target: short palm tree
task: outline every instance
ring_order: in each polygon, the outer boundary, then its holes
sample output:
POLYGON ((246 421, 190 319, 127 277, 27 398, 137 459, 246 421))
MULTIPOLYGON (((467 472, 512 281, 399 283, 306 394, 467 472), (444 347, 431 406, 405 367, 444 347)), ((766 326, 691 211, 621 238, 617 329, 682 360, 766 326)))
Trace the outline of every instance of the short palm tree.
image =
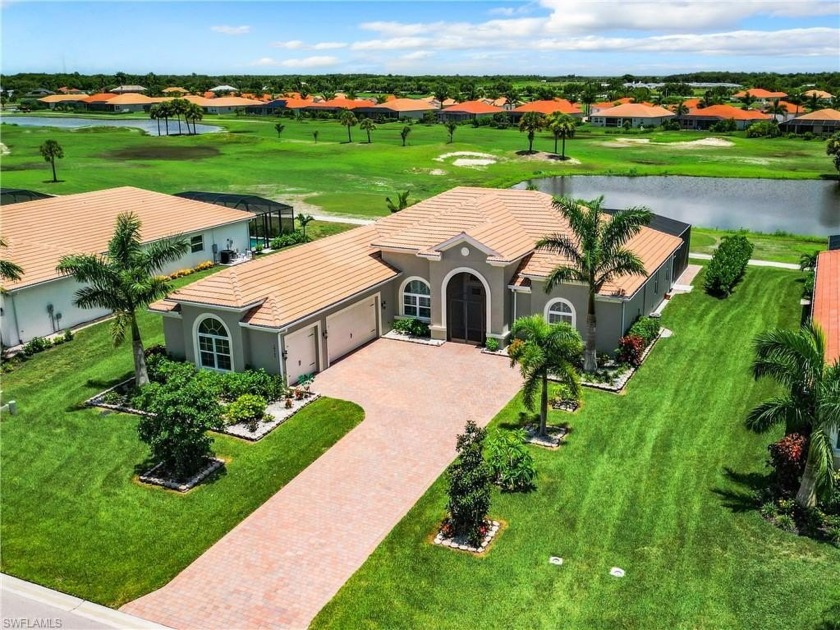
POLYGON ((371 142, 371 132, 375 130, 376 126, 371 118, 364 118, 359 125, 361 130, 365 131, 367 134, 368 144, 372 143, 371 142))
POLYGON ((84 285, 75 294, 74 304, 82 308, 103 308, 111 310, 116 315, 110 330, 115 347, 124 341, 127 330, 130 330, 135 372, 135 382, 138 387, 149 382, 144 355, 144 350, 136 315, 137 310, 166 295, 172 289, 167 277, 159 275, 165 265, 182 257, 189 250, 189 241, 180 236, 159 240, 146 246, 142 244, 140 231, 141 222, 134 213, 122 213, 117 218, 116 227, 105 254, 76 254, 62 257, 57 268, 60 273, 71 276, 84 285))
POLYGON ((448 121, 445 123, 445 127, 449 135, 449 143, 452 143, 454 140, 454 134, 457 127, 457 123, 453 121, 448 121))
POLYGON ((169 134, 168 121, 170 117, 174 116, 174 110, 172 104, 168 100, 158 104, 158 115, 165 120, 165 128, 167 137, 169 134))
POLYGON ((178 127, 178 132, 180 136, 182 134, 181 123, 181 115, 185 114, 190 103, 190 102, 185 99, 176 98, 178 99, 173 99, 170 103, 172 110, 173 114, 177 117, 178 127))
POLYGON ((540 390, 540 419, 539 434, 545 436, 548 406, 548 382, 549 376, 567 385, 575 396, 579 396, 579 382, 574 366, 575 359, 580 355, 582 344, 580 334, 567 323, 548 324, 540 315, 533 315, 515 320, 511 330, 512 342, 508 349, 511 359, 511 368, 518 363, 524 380, 523 391, 523 400, 527 408, 534 411, 536 394, 540 390))
POLYGON ((572 117, 559 112, 555 112, 548 117, 548 129, 552 132, 554 139, 554 154, 557 155, 557 147, 558 139, 562 139, 562 150, 561 159, 566 160, 565 151, 566 139, 574 137, 576 129, 575 121, 572 117))
MULTIPOLYGON (((23 274, 23 271, 21 267, 13 262, 6 260, 0 260, 0 280, 11 281, 15 281, 20 280, 23 274)), ((4 248, 8 247, 7 242, 0 236, 0 248, 4 248)), ((6 292, 5 288, 0 287, 0 293, 5 294, 6 292)))
POLYGON ((519 132, 527 132, 527 135, 529 144, 528 153, 533 153, 533 143, 536 132, 543 128, 545 121, 543 115, 536 112, 527 112, 522 117, 519 124, 519 132))
POLYGON ((53 180, 54 183, 58 182, 56 172, 55 163, 56 159, 64 158, 63 149, 57 141, 53 140, 47 140, 40 146, 39 150, 45 161, 49 162, 51 164, 53 180))
POLYGON ((746 426, 755 431, 762 432, 777 424, 784 424, 787 433, 799 432, 810 436, 806 465, 796 499, 799 504, 806 507, 815 506, 818 496, 824 496, 831 490, 833 466, 830 433, 840 427, 840 359, 830 366, 825 363, 825 336, 817 325, 810 323, 795 331, 775 329, 759 334, 755 340, 755 357, 751 366, 755 379, 767 377, 776 381, 786 389, 783 394, 762 403, 750 411, 746 426))
POLYGON ((348 110, 343 110, 339 116, 339 120, 342 125, 347 127, 348 137, 348 142, 352 142, 351 127, 356 125, 358 123, 358 119, 352 111, 348 110))
POLYGON ((307 214, 299 213, 296 218, 301 227, 303 240, 306 241, 306 228, 309 223, 314 220, 313 216, 307 214))
POLYGON ((562 197, 555 200, 553 205, 570 227, 572 234, 558 233, 539 239, 536 248, 560 255, 568 261, 557 266, 550 273, 544 287, 547 293, 563 282, 580 282, 588 286, 588 303, 586 345, 584 356, 584 370, 591 373, 597 369, 595 296, 605 284, 625 275, 646 275, 645 267, 637 255, 623 246, 649 222, 653 214, 646 207, 634 207, 617 212, 608 219, 602 212, 603 197, 590 201, 562 197))
POLYGON ((404 126, 401 131, 400 134, 402 141, 402 147, 406 146, 406 141, 412 130, 410 126, 404 126))

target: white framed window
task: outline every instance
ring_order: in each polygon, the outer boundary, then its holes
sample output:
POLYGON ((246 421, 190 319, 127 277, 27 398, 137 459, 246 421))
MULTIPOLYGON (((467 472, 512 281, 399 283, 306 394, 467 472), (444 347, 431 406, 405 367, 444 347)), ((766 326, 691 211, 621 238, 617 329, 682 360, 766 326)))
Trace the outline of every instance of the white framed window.
POLYGON ((230 338, 227 329, 221 321, 213 317, 207 317, 199 323, 197 331, 199 367, 222 371, 232 371, 232 364, 230 338))
POLYGON ((191 252, 195 253, 204 251, 203 235, 199 235, 191 237, 190 244, 191 252))
POLYGON ((576 312, 571 302, 562 298, 556 298, 547 303, 545 310, 545 319, 550 324, 565 322, 569 324, 574 328, 576 327, 576 312))
POLYGON ((414 279, 407 283, 403 291, 402 306, 402 314, 406 316, 413 317, 426 321, 431 321, 431 310, 430 287, 424 280, 414 279))

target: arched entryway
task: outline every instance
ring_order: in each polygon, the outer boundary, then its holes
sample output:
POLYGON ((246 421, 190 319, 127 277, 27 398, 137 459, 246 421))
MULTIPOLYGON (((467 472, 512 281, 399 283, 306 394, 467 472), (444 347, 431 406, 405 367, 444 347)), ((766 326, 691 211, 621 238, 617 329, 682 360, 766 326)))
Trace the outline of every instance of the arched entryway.
POLYGON ((469 343, 484 344, 486 333, 487 296, 484 284, 481 279, 469 272, 460 272, 450 278, 446 287, 446 301, 447 315, 446 319, 448 340, 469 343))

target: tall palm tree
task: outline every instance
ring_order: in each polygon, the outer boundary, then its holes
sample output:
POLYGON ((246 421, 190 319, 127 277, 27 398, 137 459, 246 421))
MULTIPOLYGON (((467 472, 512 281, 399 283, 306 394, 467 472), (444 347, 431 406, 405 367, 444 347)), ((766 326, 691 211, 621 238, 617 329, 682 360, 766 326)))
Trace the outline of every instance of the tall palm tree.
POLYGON ((157 120, 157 126, 158 136, 160 136, 160 121, 161 117, 160 112, 160 104, 155 104, 150 107, 149 111, 149 115, 151 120, 157 120))
POLYGON ((201 121, 203 119, 204 111, 198 104, 189 102, 189 104, 186 108, 184 115, 189 127, 189 123, 191 122, 193 127, 192 133, 197 135, 196 123, 201 121))
POLYGON ((178 123, 179 135, 183 134, 182 133, 181 124, 181 115, 186 113, 188 106, 191 103, 185 99, 176 98, 171 101, 172 112, 177 118, 178 123))
POLYGON ((103 308, 111 310, 116 315, 110 330, 115 347, 124 341, 127 330, 130 330, 134 360, 135 382, 138 387, 149 382, 142 341, 136 315, 137 310, 166 295, 172 289, 169 280, 160 274, 165 264, 179 260, 189 249, 189 241, 181 236, 156 241, 146 246, 142 245, 139 219, 134 213, 123 213, 118 216, 114 233, 109 243, 107 254, 76 254, 62 257, 57 267, 60 273, 73 277, 84 286, 75 293, 74 304, 82 308, 103 308))
POLYGON ((454 140, 454 134, 458 124, 454 121, 450 120, 445 123, 445 127, 449 135, 449 143, 452 143, 454 140))
POLYGON ((679 117, 687 115, 689 113, 689 109, 686 104, 685 101, 681 101, 675 108, 675 114, 679 117))
POLYGON ((565 151, 566 139, 574 137, 576 130, 575 120, 572 117, 560 112, 555 112, 548 117, 548 129, 552 132, 554 139, 554 153, 557 154, 557 147, 558 139, 562 139, 562 152, 561 159, 566 160, 565 151))
MULTIPOLYGON (((21 279, 23 272, 22 268, 13 262, 6 260, 0 260, 0 280, 16 281, 21 279)), ((0 236, 0 248, 4 248, 8 247, 6 240, 0 236)), ((0 294, 6 294, 6 290, 0 286, 0 294)))
POLYGON ((787 106, 781 103, 780 103, 779 99, 774 99, 768 107, 768 111, 774 118, 774 119, 778 116, 784 115, 787 111, 787 106))
POLYGON ((814 506, 818 497, 827 493, 831 488, 833 467, 830 434, 840 426, 840 359, 830 366, 825 363, 825 336, 817 325, 810 323, 795 331, 777 329, 764 332, 756 337, 752 370, 755 379, 769 377, 786 388, 784 394, 763 402, 750 411, 746 424, 752 430, 762 432, 777 424, 784 424, 787 433, 798 432, 810 435, 806 465, 796 499, 801 505, 808 507, 814 506))
POLYGON ((592 104, 595 103, 597 96, 597 92, 595 88, 592 84, 587 84, 582 92, 580 97, 581 101, 585 106, 585 111, 587 116, 590 115, 591 107, 592 104))
POLYGON ((583 345, 579 333, 567 323, 548 324, 540 315, 533 315, 515 320, 510 333, 514 340, 509 347, 512 367, 518 363, 524 380, 523 393, 523 400, 527 408, 533 411, 536 393, 540 389, 540 419, 539 434, 545 436, 548 405, 548 376, 568 385, 575 396, 579 395, 579 384, 574 365, 575 360, 580 354, 583 345))
POLYGON ((164 119, 165 123, 165 128, 167 137, 169 134, 168 121, 170 117, 174 115, 173 107, 170 101, 164 101, 158 105, 159 109, 159 116, 164 119))
POLYGON ((755 99, 748 90, 743 96, 738 99, 745 105, 745 109, 749 110, 751 106, 755 99))
POLYGON ((372 143, 371 142, 371 132, 375 130, 376 126, 371 118, 364 118, 359 125, 361 130, 365 131, 367 134, 368 144, 372 143))
POLYGON ((352 142, 351 127, 356 125, 358 123, 358 119, 352 111, 343 109, 339 117, 339 120, 342 125, 347 127, 348 137, 348 142, 352 142))
POLYGON ((52 169, 53 182, 58 183, 55 164, 56 159, 64 158, 63 149, 57 141, 53 140, 47 140, 40 146, 39 150, 45 161, 50 162, 52 169))
POLYGON ((544 127, 545 120, 542 114, 535 112, 527 112, 522 117, 519 124, 519 132, 527 132, 527 135, 529 144, 528 153, 533 153, 533 143, 536 132, 544 127))
POLYGON ((536 248, 560 255, 569 261, 556 266, 550 273, 545 285, 545 292, 550 292, 559 284, 570 281, 584 283, 588 288, 588 303, 586 345, 584 356, 584 370, 589 373, 597 369, 596 348, 596 325, 595 296, 606 283, 625 275, 646 275, 645 267, 637 255, 623 246, 649 222, 653 215, 647 207, 634 207, 616 212, 612 217, 605 216, 601 209, 603 197, 588 201, 562 197, 555 199, 553 206, 570 227, 572 234, 557 233, 544 237, 537 242, 536 248))

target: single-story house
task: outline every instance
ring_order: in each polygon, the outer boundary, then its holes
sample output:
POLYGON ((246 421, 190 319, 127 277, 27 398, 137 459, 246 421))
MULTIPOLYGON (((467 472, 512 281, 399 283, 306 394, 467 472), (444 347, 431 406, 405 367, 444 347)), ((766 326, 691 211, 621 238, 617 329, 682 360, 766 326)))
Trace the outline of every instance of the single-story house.
POLYGON ((238 97, 219 97, 212 99, 205 99, 196 103, 203 108, 206 113, 215 114, 226 114, 233 113, 237 110, 246 108, 250 106, 258 106, 264 104, 260 101, 238 97))
POLYGON ((445 108, 439 111, 438 116, 441 121, 446 122, 453 121, 457 122, 482 118, 491 117, 496 114, 506 112, 503 108, 487 104, 482 101, 466 101, 445 108))
POLYGON ((785 132, 789 132, 799 134, 803 134, 808 132, 818 135, 828 135, 840 130, 840 111, 832 109, 822 109, 792 119, 780 124, 780 129, 785 132))
MULTIPOLYGON (((482 344, 490 337, 506 343, 514 319, 537 312, 552 322, 565 321, 585 334, 588 287, 568 282, 547 293, 543 290, 550 270, 565 260, 557 255, 534 249, 538 238, 557 232, 571 233, 569 227, 552 205, 553 196, 538 191, 457 187, 365 226, 235 266, 177 290, 149 308, 162 314, 168 352, 212 370, 242 370, 246 365, 284 375, 293 384, 303 375, 320 371, 360 346, 388 332, 396 319, 411 317, 428 322, 433 339, 482 344)), ((653 312, 673 285, 675 254, 684 243, 680 238, 646 227, 627 244, 643 261, 647 275, 620 277, 602 288, 596 298, 599 352, 612 352, 637 317, 653 312)))
POLYGON ((337 113, 343 110, 355 110, 359 108, 372 106, 376 104, 373 100, 357 99, 349 99, 337 96, 329 100, 313 100, 300 109, 312 112, 326 112, 337 113))
POLYGON ((148 111, 152 105, 157 103, 161 99, 154 99, 139 93, 126 92, 115 96, 104 103, 104 108, 106 111, 121 112, 131 112, 148 111))
POLYGON ((741 99, 748 96, 763 103, 770 102, 774 100, 783 99, 789 96, 784 92, 775 92, 760 88, 753 88, 741 91, 733 95, 733 98, 737 99, 741 99))
MULTIPOLYGON (((813 321, 821 327, 826 336, 826 361, 830 363, 840 360, 840 249, 830 249, 819 254, 817 259, 816 274, 811 313, 813 321)), ((835 467, 840 468, 840 431, 835 430, 831 438, 835 467)))
POLYGON ((692 108, 687 113, 677 117, 683 129, 706 130, 716 123, 727 120, 734 120, 737 130, 743 130, 750 125, 758 121, 769 121, 772 117, 757 110, 747 110, 728 105, 723 104, 700 108, 692 108))
POLYGON ((101 92, 90 95, 84 98, 83 101, 86 105, 86 109, 93 111, 109 111, 110 109, 106 103, 118 95, 107 92, 101 92))
POLYGON ((50 109, 54 109, 59 105, 70 105, 81 104, 85 102, 87 98, 86 94, 55 94, 39 98, 38 101, 47 104, 50 109))
POLYGON ((382 104, 358 107, 353 111, 357 114, 375 118, 381 117, 394 120, 411 119, 419 120, 428 113, 432 113, 437 112, 439 108, 427 101, 421 99, 395 98, 386 101, 382 104))
MULTIPOLYGON (((594 115, 602 111, 626 104, 632 104, 636 102, 634 98, 630 97, 624 97, 612 101, 596 102, 589 105, 588 111, 590 116, 594 115)), ((653 104, 646 102, 636 103, 647 106, 653 106, 653 104)))
POLYGON ((195 266, 204 261, 217 260, 221 250, 249 249, 248 223, 253 217, 252 213, 130 187, 121 187, 93 192, 53 197, 3 206, 3 218, 0 233, 9 246, 2 251, 2 256, 23 268, 22 278, 15 282, 3 282, 8 294, 1 297, 0 334, 5 345, 24 343, 36 336, 43 336, 107 315, 108 311, 101 309, 82 309, 73 305, 73 296, 80 286, 74 279, 58 274, 56 267, 63 256, 78 253, 105 253, 119 213, 132 211, 140 218, 143 242, 148 243, 176 234, 182 234, 190 240, 190 252, 164 269, 164 273, 195 266))
POLYGON ((627 121, 634 128, 641 126, 659 126, 666 120, 675 117, 674 113, 660 106, 635 103, 627 103, 599 111, 590 116, 590 122, 593 126, 608 127, 622 127, 627 121))
POLYGON ((582 119, 583 113, 578 106, 564 99, 556 99, 552 100, 539 100, 526 103, 515 108, 510 111, 510 115, 513 122, 518 122, 525 113, 534 112, 548 116, 557 113, 565 114, 576 119, 582 119))

